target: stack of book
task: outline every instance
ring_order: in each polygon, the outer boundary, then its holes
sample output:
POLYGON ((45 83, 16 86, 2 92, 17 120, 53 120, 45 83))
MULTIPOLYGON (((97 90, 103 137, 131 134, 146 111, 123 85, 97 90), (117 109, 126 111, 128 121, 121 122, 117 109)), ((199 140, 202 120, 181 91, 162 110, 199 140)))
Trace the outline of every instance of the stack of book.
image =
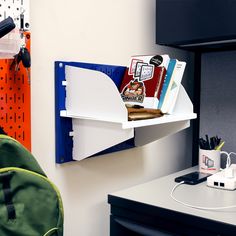
POLYGON ((130 61, 129 66, 126 70, 125 74, 122 81, 120 89, 121 96, 123 100, 126 104, 133 105, 138 105, 147 108, 156 109, 160 109, 162 113, 172 114, 178 94, 184 72, 186 66, 186 62, 175 59, 170 59, 169 55, 151 55, 149 56, 133 56, 130 61))

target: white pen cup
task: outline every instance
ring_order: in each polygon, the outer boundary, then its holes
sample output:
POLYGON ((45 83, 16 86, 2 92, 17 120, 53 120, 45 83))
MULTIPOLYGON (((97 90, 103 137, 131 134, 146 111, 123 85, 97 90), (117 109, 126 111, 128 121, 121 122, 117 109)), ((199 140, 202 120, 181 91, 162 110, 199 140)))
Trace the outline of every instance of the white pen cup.
POLYGON ((219 150, 209 150, 199 149, 199 172, 213 174, 218 172, 219 170, 220 172, 221 160, 221 153, 223 153, 219 150))

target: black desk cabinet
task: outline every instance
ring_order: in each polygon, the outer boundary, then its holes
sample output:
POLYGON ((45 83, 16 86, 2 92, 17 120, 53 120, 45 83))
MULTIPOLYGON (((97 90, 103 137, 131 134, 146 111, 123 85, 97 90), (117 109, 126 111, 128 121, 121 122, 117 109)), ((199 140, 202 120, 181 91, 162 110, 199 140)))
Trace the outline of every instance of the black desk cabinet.
MULTIPOLYGON (((110 225, 110 236, 136 236, 140 235, 151 236, 165 236, 169 235, 190 236, 236 236, 236 208, 228 210, 223 213, 220 211, 204 211, 186 207, 176 202, 170 198, 169 194, 175 183, 172 179, 180 174, 176 174, 153 181, 113 194, 108 195, 108 202, 111 206, 110 225), (154 204, 151 194, 155 194, 159 192, 161 193, 160 200, 158 199, 154 204)), ((230 194, 230 196, 224 197, 229 200, 235 198, 235 204, 236 202, 236 191, 229 191, 219 190, 207 187, 205 182, 195 187, 196 195, 200 190, 202 197, 206 196, 206 203, 208 197, 213 195, 221 198, 223 194, 230 194), (206 193, 201 192, 206 190, 206 193)), ((193 186, 184 185, 179 187, 177 194, 184 195, 187 202, 191 198, 191 194, 188 198, 188 187, 194 196, 192 190, 193 186)), ((236 205, 231 202, 222 204, 226 205, 236 205)), ((217 199, 214 205, 218 204, 217 199)), ((191 169, 185 172, 189 173, 191 169)))
POLYGON ((236 236, 236 230, 235 226, 210 220, 181 213, 170 211, 162 208, 149 206, 144 204, 140 204, 136 202, 128 201, 130 200, 121 199, 109 196, 109 203, 111 204, 110 227, 110 236, 137 236, 141 235, 152 236, 165 236, 169 235, 190 236, 236 236))

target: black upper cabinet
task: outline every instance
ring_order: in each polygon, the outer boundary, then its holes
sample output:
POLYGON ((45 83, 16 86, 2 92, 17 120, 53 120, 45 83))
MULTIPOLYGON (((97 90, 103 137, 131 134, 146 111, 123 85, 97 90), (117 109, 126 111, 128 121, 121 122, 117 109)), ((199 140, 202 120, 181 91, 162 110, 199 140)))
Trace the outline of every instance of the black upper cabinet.
POLYGON ((212 50, 224 48, 225 49, 230 48, 228 49, 236 48, 236 0, 156 0, 156 43, 158 44, 178 47, 195 50, 199 49, 212 50))

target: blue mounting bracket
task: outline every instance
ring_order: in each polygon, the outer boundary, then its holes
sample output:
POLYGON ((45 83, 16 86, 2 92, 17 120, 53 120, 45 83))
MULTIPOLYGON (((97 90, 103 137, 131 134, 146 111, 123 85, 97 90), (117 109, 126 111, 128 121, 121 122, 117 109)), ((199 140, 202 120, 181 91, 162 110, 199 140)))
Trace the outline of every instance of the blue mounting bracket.
MULTIPOLYGON (((68 162, 73 161, 72 151, 73 147, 73 140, 69 133, 72 131, 72 125, 73 119, 68 117, 60 117, 60 110, 66 110, 65 101, 66 95, 66 91, 65 87, 62 82, 66 80, 65 70, 65 66, 71 66, 83 68, 93 70, 99 71, 104 73, 110 77, 118 88, 120 87, 126 68, 127 67, 120 66, 108 65, 96 64, 77 62, 72 62, 56 61, 55 64, 55 122, 56 144, 56 163, 60 164, 68 162)), ((96 156, 127 149, 135 147, 134 138, 133 138, 109 148, 92 156, 96 156)))

